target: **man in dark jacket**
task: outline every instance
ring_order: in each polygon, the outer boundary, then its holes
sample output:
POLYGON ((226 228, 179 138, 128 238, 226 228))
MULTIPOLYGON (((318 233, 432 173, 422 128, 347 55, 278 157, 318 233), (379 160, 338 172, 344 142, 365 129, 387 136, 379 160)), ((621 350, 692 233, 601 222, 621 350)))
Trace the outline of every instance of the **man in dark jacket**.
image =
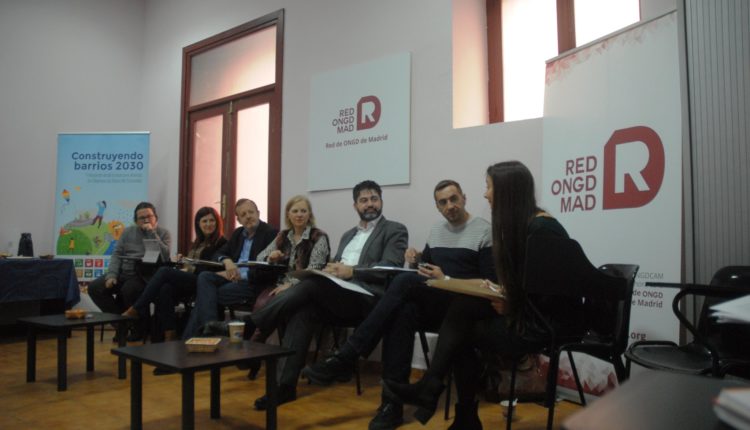
POLYGON ((246 267, 238 267, 236 262, 254 261, 257 255, 271 243, 279 232, 264 222, 260 221, 257 205, 250 199, 239 199, 235 207, 235 214, 241 226, 234 231, 230 239, 225 245, 218 249, 214 255, 215 260, 224 264, 225 270, 220 272, 202 272, 198 278, 195 305, 183 334, 183 338, 187 339, 199 334, 199 329, 207 322, 217 320, 217 309, 219 305, 227 305, 253 301, 260 292, 258 286, 264 287, 266 283, 256 282, 257 276, 253 270, 246 267))

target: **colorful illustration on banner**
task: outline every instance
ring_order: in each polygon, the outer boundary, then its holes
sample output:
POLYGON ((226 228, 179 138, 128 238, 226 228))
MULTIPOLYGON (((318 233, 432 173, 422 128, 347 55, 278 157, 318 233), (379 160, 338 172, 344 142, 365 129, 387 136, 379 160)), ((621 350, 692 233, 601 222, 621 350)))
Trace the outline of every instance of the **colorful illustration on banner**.
MULTIPOLYGON (((57 170, 54 241, 55 254, 63 258, 76 259, 76 267, 95 268, 107 268, 108 256, 112 254, 125 227, 132 223, 133 208, 141 201, 148 201, 149 133, 127 133, 63 133, 58 135, 57 158, 57 170)), ((85 269, 78 277, 79 282, 91 281, 95 271, 85 269)))

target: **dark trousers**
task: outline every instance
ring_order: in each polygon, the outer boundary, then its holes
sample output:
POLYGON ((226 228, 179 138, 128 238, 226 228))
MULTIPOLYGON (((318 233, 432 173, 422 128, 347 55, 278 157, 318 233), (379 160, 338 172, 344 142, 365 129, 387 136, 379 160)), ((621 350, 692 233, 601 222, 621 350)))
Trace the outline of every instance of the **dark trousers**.
POLYGON ((104 276, 97 278, 89 285, 88 290, 89 295, 94 302, 103 312, 119 314, 134 304, 144 289, 145 283, 142 278, 136 275, 130 276, 120 275, 117 280, 117 284, 108 289, 105 285, 106 279, 104 276))
POLYGON ((529 348, 528 342, 513 333, 504 316, 498 315, 486 299, 460 295, 450 304, 440 329, 437 343, 431 365, 426 375, 443 380, 452 368, 455 378, 459 402, 473 402, 479 387, 481 365, 477 350, 504 355, 521 353, 529 348))
POLYGON ((383 378, 403 382, 408 381, 413 353, 414 336, 417 330, 437 330, 448 305, 455 295, 427 286, 425 282, 426 278, 415 273, 402 273, 394 278, 388 286, 384 295, 367 317, 357 328, 347 342, 360 356, 367 357, 382 338, 383 378))
MULTIPOLYGON (((120 275, 117 280, 117 284, 110 288, 106 288, 106 278, 103 276, 96 279, 88 286, 88 293, 92 300, 103 312, 119 314, 130 307, 133 306, 145 288, 145 283, 141 276, 136 275, 130 276, 120 275)), ((141 316, 133 328, 142 333, 147 333, 150 319, 147 313, 141 316)))
POLYGON ((279 384, 295 387, 301 370, 304 366, 311 341, 320 328, 321 324, 332 324, 346 326, 356 326, 366 317, 376 303, 375 297, 354 292, 338 286, 324 278, 304 280, 284 291, 270 300, 262 309, 249 316, 262 333, 268 335, 282 324, 286 326, 281 345, 295 351, 294 355, 283 360, 280 366, 281 372, 279 379, 279 384))
POLYGON ((197 275, 174 268, 166 267, 161 267, 148 282, 140 296, 133 305, 139 315, 147 315, 150 311, 149 307, 150 303, 155 303, 155 316, 157 320, 159 331, 176 330, 177 322, 175 307, 179 302, 196 294, 197 275))

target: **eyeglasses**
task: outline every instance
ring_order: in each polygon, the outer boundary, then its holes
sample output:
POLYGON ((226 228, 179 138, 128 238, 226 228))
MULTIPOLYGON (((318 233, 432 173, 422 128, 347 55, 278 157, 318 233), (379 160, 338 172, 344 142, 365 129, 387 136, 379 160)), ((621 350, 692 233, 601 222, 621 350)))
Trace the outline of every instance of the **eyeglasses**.
POLYGON ((141 222, 142 221, 148 221, 155 218, 155 215, 146 215, 148 216, 143 216, 137 217, 137 221, 141 222))

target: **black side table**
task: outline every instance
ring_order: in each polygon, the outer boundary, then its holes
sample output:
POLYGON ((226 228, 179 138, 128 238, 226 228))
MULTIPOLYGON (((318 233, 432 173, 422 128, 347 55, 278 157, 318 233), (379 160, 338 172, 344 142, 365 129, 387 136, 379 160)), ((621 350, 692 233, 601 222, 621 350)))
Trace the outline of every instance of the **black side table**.
MULTIPOLYGON (((194 385, 196 372, 206 370, 210 371, 210 415, 212 419, 220 419, 220 368, 246 363, 257 358, 266 361, 266 375, 276 375, 276 365, 279 358, 294 354, 292 350, 278 346, 245 341, 241 343, 230 343, 225 337, 215 352, 189 352, 183 341, 174 341, 115 348, 111 352, 121 358, 131 359, 131 429, 138 430, 142 429, 142 364, 144 363, 180 373, 182 382, 182 429, 194 429, 194 385)), ((266 429, 273 430, 277 428, 276 406, 277 402, 277 383, 275 377, 266 377, 266 393, 269 399, 269 405, 266 411, 266 429)))
MULTIPOLYGON (((86 371, 91 373, 94 369, 94 327, 101 324, 111 323, 117 327, 118 341, 119 346, 125 346, 126 323, 135 319, 117 314, 91 312, 82 319, 67 319, 64 314, 28 317, 18 319, 19 323, 28 325, 27 344, 27 369, 26 382, 34 382, 36 378, 36 342, 38 329, 56 331, 58 350, 57 354, 58 362, 57 374, 58 384, 58 391, 67 391, 67 339, 71 329, 77 327, 86 327, 86 371)), ((121 357, 118 361, 118 378, 123 380, 126 376, 125 359, 121 357)))

